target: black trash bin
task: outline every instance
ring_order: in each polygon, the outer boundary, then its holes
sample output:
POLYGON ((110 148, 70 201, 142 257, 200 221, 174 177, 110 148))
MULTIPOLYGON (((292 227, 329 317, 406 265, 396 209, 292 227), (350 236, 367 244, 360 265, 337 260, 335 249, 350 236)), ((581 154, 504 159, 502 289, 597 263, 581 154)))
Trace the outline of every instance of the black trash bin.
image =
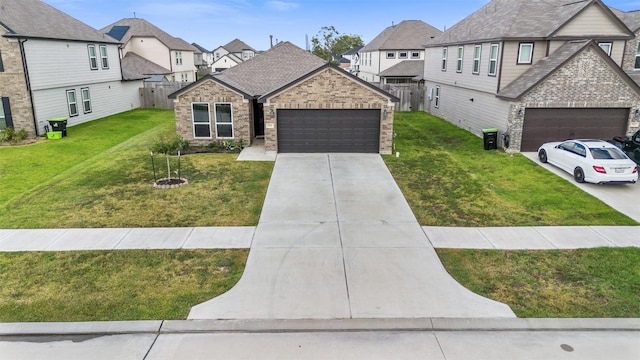
POLYGON ((66 130, 67 122, 67 118, 63 117, 59 117, 61 118, 52 118, 48 119, 52 131, 58 131, 62 132, 62 136, 65 137, 67 136, 67 128, 66 130))
POLYGON ((498 130, 495 128, 490 128, 488 129, 483 129, 483 134, 484 150, 498 149, 497 148, 497 138, 498 130))

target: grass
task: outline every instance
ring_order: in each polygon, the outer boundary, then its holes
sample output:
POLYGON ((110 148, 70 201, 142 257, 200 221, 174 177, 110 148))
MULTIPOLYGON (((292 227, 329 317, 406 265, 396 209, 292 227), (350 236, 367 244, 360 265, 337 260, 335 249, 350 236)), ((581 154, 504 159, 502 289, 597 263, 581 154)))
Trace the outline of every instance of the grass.
POLYGON ((640 250, 636 248, 600 248, 556 251, 517 251, 438 249, 437 252, 446 268, 454 278, 471 290, 479 294, 510 305, 518 317, 556 317, 560 318, 603 317, 640 317, 640 250))
POLYGON ((192 306, 210 299, 230 289, 241 277, 249 250, 142 250, 0 253, 0 322, 29 321, 87 321, 165 319, 185 319, 192 306))
POLYGON ((511 155, 501 150, 483 151, 482 139, 443 120, 423 112, 396 113, 394 128, 397 134, 395 151, 401 152, 399 157, 385 155, 384 159, 421 225, 442 226, 527 226, 612 225, 638 225, 635 221, 623 215, 559 177, 547 171, 520 154, 511 155))
MULTIPOLYGON (((137 110, 69 128, 69 137, 59 140, 51 140, 28 146, 0 148, 0 211, 3 215, 0 219, 0 228, 58 228, 224 226, 255 225, 259 218, 273 164, 269 162, 236 162, 236 154, 194 154, 181 157, 181 176, 188 178, 190 185, 165 191, 151 187, 154 177, 149 150, 151 144, 164 134, 176 132, 173 111, 137 110)), ((158 177, 166 176, 163 155, 156 158, 158 177)))

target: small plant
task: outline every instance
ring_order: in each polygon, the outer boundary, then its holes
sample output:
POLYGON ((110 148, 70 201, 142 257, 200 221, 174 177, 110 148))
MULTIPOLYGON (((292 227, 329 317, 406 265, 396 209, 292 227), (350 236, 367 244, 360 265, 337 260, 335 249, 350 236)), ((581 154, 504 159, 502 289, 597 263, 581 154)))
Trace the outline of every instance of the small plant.
MULTIPOLYGON (((189 143, 176 134, 166 135, 159 138, 151 147, 151 155, 153 161, 153 153, 159 153, 164 154, 166 158, 167 168, 167 178, 171 181, 171 173, 170 156, 173 154, 180 154, 179 152, 189 148, 189 143)), ((154 169, 154 175, 155 173, 155 163, 153 163, 154 169)), ((179 173, 179 164, 178 166, 178 175, 179 173)), ((178 159, 178 164, 180 163, 178 159)))
POLYGON ((7 127, 1 131, 0 140, 4 142, 8 142, 15 141, 15 139, 16 133, 14 128, 12 127, 7 127))
POLYGON ((29 134, 27 130, 23 128, 24 129, 19 130, 16 135, 15 138, 15 140, 20 141, 25 140, 28 138, 29 134))

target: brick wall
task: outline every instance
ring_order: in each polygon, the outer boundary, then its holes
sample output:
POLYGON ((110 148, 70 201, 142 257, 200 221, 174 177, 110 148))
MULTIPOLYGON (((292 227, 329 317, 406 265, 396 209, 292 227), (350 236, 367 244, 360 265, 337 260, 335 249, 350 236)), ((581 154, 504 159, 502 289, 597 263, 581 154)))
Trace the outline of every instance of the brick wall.
POLYGON ((246 145, 251 144, 252 124, 253 122, 251 102, 247 100, 241 95, 232 91, 210 79, 208 79, 181 94, 177 98, 178 102, 174 103, 175 107, 176 121, 176 131, 182 138, 189 141, 194 144, 211 142, 216 139, 215 120, 215 109, 214 104, 217 102, 232 103, 233 126, 234 140, 243 140, 246 145), (194 102, 209 103, 211 125, 212 139, 194 139, 191 104, 194 102))
POLYGON ((19 45, 18 41, 9 41, 9 39, 0 37, 0 51, 4 68, 4 72, 0 72, 0 97, 8 97, 9 99, 13 123, 14 128, 18 131, 22 129, 26 129, 31 137, 36 136, 32 107, 31 106, 31 98, 27 88, 26 82, 19 45))
POLYGON ((520 101, 511 103, 509 115, 509 130, 511 137, 510 150, 520 150, 525 113, 520 114, 520 109, 533 108, 631 108, 628 133, 635 131, 640 125, 639 119, 635 114, 635 110, 640 108, 640 97, 636 91, 602 58, 591 48, 587 48, 522 97, 520 101))
POLYGON ((273 117, 269 116, 271 110, 276 114, 278 109, 381 109, 380 142, 380 153, 389 155, 392 151, 393 120, 394 104, 386 97, 341 73, 338 69, 328 68, 286 90, 269 98, 264 107, 265 119, 265 150, 270 151, 277 151, 277 115, 273 117), (387 112, 386 119, 382 114, 385 108, 387 112))

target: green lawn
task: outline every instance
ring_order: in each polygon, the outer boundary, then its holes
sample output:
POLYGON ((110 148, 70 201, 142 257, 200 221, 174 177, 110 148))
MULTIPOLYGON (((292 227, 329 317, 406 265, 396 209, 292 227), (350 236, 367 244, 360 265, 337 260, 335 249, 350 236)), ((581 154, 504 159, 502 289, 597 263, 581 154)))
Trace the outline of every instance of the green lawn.
POLYGON ((395 115, 394 129, 397 134, 395 150, 400 152, 400 157, 384 156, 385 161, 409 203, 420 224, 434 226, 512 226, 597 225, 638 225, 636 222, 519 154, 512 155, 500 150, 484 151, 482 139, 443 120, 423 112, 402 112, 395 115))

